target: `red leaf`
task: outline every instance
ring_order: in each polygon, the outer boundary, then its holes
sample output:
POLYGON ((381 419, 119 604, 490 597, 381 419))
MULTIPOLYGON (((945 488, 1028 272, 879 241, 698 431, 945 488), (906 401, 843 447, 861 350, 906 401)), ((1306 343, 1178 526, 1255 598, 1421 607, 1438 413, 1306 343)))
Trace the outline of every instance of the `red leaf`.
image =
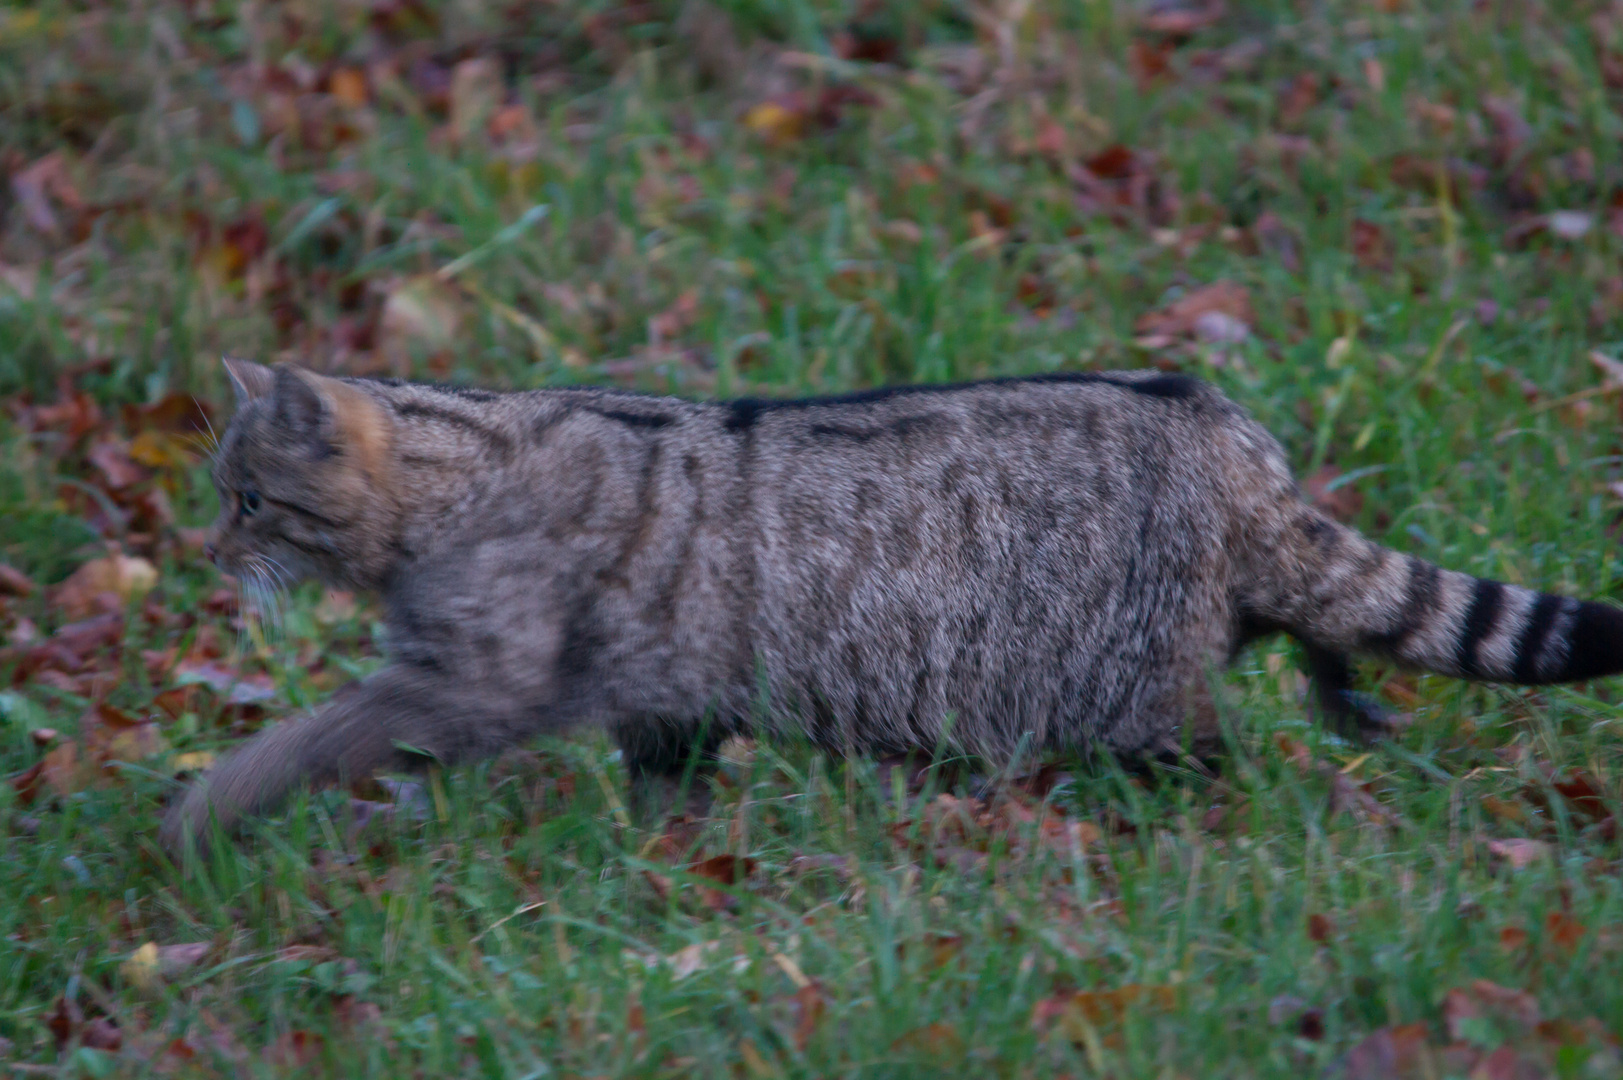
POLYGON ((1345 1058, 1341 1075, 1347 1080, 1394 1080, 1401 1075, 1414 1073, 1422 1060, 1428 1034, 1425 1023, 1413 1023, 1407 1025, 1380 1028, 1350 1049, 1345 1058))
POLYGON ((826 1000, 819 982, 813 981, 795 991, 791 1001, 791 1008, 795 1018, 794 1041, 797 1050, 804 1052, 825 1012, 826 1000))

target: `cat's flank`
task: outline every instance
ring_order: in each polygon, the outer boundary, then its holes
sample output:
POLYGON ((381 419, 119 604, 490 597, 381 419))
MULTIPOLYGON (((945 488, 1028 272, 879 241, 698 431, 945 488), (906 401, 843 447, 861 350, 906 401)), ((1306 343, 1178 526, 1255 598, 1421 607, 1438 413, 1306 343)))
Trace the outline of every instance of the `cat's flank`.
POLYGON ((574 724, 604 724, 621 744, 633 777, 653 777, 685 765, 696 743, 740 731, 795 732, 835 754, 957 749, 998 761, 1017 751, 1098 745, 1129 753, 1160 748, 1200 709, 1209 674, 1255 636, 1283 629, 1303 642, 1325 707, 1346 720, 1361 718, 1344 657, 1356 651, 1463 678, 1534 684, 1584 679, 1623 670, 1623 610, 1475 578, 1381 547, 1302 502, 1279 443, 1213 387, 1191 378, 1142 372, 1082 374, 879 391, 829 399, 701 403, 594 388, 505 393, 319 375, 228 360, 240 407, 218 447, 213 474, 222 504, 209 549, 221 569, 240 577, 275 572, 378 593, 385 605, 390 663, 304 715, 274 724, 218 764, 167 815, 165 843, 274 809, 292 789, 423 761, 463 762, 574 724))

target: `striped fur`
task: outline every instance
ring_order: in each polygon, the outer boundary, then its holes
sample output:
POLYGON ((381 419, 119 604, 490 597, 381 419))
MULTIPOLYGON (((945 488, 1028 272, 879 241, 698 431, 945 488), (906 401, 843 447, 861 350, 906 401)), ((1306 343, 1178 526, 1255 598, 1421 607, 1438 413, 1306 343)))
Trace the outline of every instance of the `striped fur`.
POLYGON ((212 535, 213 556, 228 572, 265 559, 289 573, 382 595, 393 662, 305 716, 278 724, 223 761, 168 816, 164 838, 173 846, 215 814, 223 824, 276 807, 291 787, 421 760, 415 750, 448 763, 488 755, 542 731, 600 724, 620 741, 634 776, 657 777, 729 732, 796 732, 835 753, 957 748, 1000 761, 1022 746, 1154 750, 1209 712, 1207 674, 1259 633, 1284 630, 1302 640, 1325 703, 1338 717, 1360 717, 1346 657, 1365 652, 1456 677, 1535 683, 1588 678, 1623 669, 1623 612, 1457 574, 1379 546, 1303 504, 1277 441, 1211 386, 1189 378, 1141 372, 1100 373, 878 391, 832 399, 698 403, 594 388, 501 393, 375 380, 338 380, 232 362, 241 402, 213 467, 223 509, 212 535))

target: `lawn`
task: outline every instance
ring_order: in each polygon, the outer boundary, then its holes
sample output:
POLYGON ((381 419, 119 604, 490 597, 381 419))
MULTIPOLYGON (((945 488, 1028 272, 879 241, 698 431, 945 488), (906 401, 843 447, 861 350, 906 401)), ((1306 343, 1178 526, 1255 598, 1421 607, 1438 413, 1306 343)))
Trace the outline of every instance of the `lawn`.
POLYGON ((1356 746, 1314 726, 1292 645, 1265 641, 1226 676, 1228 750, 1214 774, 1085 758, 1022 763, 1001 777, 826 758, 801 745, 730 743, 708 815, 646 828, 628 817, 624 770, 599 738, 552 739, 483 766, 312 794, 206 862, 177 870, 154 844, 164 802, 215 753, 378 664, 373 601, 303 586, 277 604, 241 594, 200 558, 201 531, 216 509, 205 454, 231 410, 220 355, 504 387, 606 383, 693 396, 800 394, 998 375, 1152 365, 1211 378, 1284 440, 1313 500, 1391 546, 1470 573, 1587 597, 1623 595, 1623 8, 1558 0, 1111 3, 1106 0, 811 0, 183 2, 95 5, 49 0, 0 12, 0 640, 0 1054, 16 1075, 631 1077, 1623 1077, 1623 719, 1615 683, 1519 691, 1364 666, 1360 682, 1413 722, 1383 743, 1356 746))

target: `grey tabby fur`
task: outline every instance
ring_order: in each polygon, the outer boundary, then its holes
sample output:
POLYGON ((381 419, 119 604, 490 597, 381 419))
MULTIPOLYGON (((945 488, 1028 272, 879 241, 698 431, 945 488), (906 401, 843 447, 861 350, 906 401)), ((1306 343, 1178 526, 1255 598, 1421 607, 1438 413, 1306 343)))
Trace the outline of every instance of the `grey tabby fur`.
POLYGON ((958 749, 1000 762, 1016 751, 1099 746, 1133 754, 1165 747, 1186 720, 1208 718, 1207 676, 1254 636, 1282 629, 1304 642, 1323 705, 1343 720, 1374 719, 1350 687, 1345 655, 1360 651, 1455 677, 1525 683, 1578 680, 1623 670, 1623 611, 1450 572, 1375 544, 1302 502, 1279 443, 1215 388, 1191 378, 1143 372, 1080 374, 877 391, 830 399, 702 403, 592 388, 505 393, 313 374, 230 361, 241 404, 217 451, 213 474, 222 503, 211 546, 221 568, 240 575, 269 560, 291 574, 381 595, 392 662, 305 715, 270 726, 211 770, 167 815, 163 839, 174 849, 215 815, 223 826, 273 810, 293 788, 420 762, 409 746, 447 763, 486 757, 540 733, 593 723, 614 733, 636 778, 663 775, 728 732, 796 732, 836 754, 958 749))

